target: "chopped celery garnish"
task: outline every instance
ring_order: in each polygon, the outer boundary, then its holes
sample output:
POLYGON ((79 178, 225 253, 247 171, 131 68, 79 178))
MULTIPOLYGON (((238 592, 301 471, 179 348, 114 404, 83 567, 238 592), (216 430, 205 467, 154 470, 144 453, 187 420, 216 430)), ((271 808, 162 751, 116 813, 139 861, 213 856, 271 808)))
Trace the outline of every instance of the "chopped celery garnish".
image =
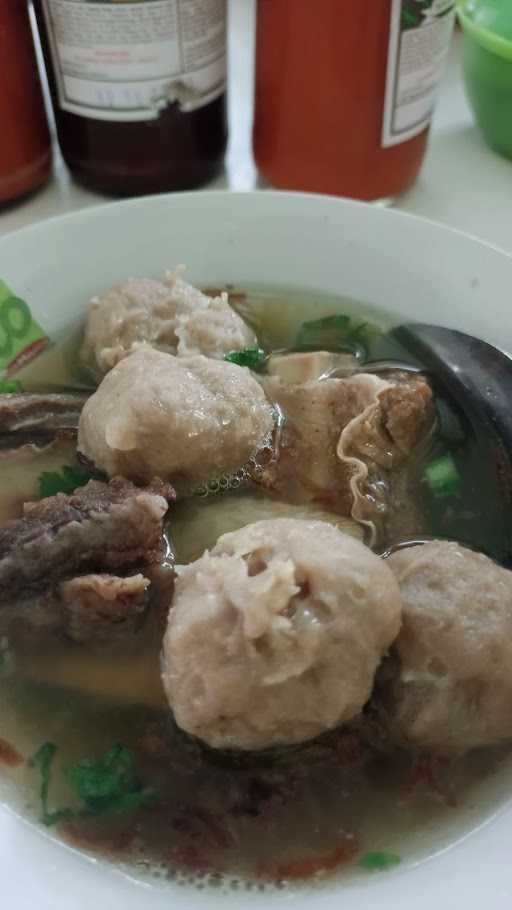
POLYGON ((456 495, 459 491, 461 483, 460 475, 456 465, 452 456, 448 454, 436 459, 426 466, 424 473, 424 478, 434 496, 440 498, 456 495))

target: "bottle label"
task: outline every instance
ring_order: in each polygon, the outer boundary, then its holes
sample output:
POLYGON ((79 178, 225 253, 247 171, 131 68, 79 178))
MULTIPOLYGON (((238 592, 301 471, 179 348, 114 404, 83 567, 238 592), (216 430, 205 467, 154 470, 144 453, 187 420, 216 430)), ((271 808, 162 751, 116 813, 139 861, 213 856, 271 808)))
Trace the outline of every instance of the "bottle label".
POLYGON ((392 0, 389 44, 382 135, 382 147, 393 146, 416 136, 429 125, 433 111, 437 89, 450 43, 455 15, 455 0, 392 0))
POLYGON ((176 102, 183 112, 192 111, 209 103, 226 90, 226 0, 42 0, 57 86, 60 107, 73 113, 100 120, 135 121, 157 118, 164 108, 176 102))
POLYGON ((12 292, 4 281, 0 278, 0 391, 22 391, 14 384, 6 387, 5 383, 14 373, 41 353, 49 343, 49 339, 43 329, 33 317, 29 307, 25 301, 12 292))

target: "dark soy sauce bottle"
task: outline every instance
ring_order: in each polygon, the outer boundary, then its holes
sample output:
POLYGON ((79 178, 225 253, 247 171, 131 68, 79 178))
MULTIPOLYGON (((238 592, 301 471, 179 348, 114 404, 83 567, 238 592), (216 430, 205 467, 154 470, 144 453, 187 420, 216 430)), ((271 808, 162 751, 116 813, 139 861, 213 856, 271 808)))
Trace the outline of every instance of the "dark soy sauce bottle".
POLYGON ((123 196, 193 188, 215 177, 222 167, 227 139, 226 99, 226 0, 45 0, 33 0, 50 86, 60 148, 65 161, 76 180, 100 192, 123 196))

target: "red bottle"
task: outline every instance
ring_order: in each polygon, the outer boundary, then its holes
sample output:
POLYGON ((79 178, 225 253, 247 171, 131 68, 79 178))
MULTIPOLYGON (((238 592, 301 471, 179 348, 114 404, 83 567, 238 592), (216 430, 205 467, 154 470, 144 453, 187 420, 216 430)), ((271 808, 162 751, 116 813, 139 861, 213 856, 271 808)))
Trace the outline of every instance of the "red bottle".
POLYGON ((451 36, 455 0, 317 0, 257 0, 256 100, 254 130, 254 153, 262 175, 274 186, 375 200, 392 198, 406 189, 416 177, 423 160, 436 90, 451 36))
POLYGON ((0 153, 0 203, 9 202, 35 189, 50 176, 52 158, 50 138, 39 77, 28 12, 28 6, 25 0, 3 0, 0 4, 0 117, 1 130, 0 153))

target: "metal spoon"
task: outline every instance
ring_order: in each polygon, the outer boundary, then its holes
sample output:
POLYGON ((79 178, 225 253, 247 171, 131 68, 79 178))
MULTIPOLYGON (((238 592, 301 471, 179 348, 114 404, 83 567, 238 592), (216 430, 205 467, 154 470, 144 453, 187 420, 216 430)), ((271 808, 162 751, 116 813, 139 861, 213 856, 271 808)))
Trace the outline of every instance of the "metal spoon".
POLYGON ((467 537, 473 545, 497 559, 503 565, 512 566, 512 358, 485 342, 459 331, 425 324, 406 324, 392 330, 391 335, 415 360, 423 364, 438 396, 445 398, 458 413, 466 429, 466 439, 460 451, 466 468, 460 505, 438 518, 440 525, 431 529, 435 536, 461 540, 461 529, 468 528, 467 537))
POLYGON ((359 366, 358 372, 362 371, 366 373, 401 372, 415 374, 421 373, 425 375, 426 371, 422 366, 395 360, 378 360, 374 361, 363 361, 359 366))

